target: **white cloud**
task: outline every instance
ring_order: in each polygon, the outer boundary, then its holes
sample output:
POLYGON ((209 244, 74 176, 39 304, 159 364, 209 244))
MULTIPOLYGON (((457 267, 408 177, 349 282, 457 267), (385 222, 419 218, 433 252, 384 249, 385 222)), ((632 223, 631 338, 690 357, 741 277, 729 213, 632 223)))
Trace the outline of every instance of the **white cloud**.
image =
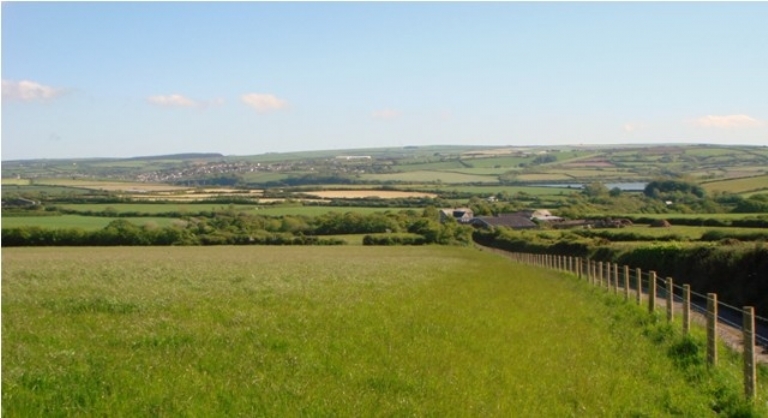
POLYGON ((396 118, 400 116, 400 112, 396 110, 390 109, 382 109, 384 110, 379 110, 372 112, 371 116, 375 119, 387 120, 391 120, 396 118))
POLYGON ((197 107, 201 105, 199 103, 182 95, 178 94, 173 94, 169 95, 160 95, 152 96, 147 99, 150 103, 162 106, 175 107, 197 107))
POLYGON ((626 132, 632 132, 637 130, 641 127, 639 125, 632 123, 627 123, 623 125, 623 130, 626 132))
POLYGON ((694 122, 695 125, 700 127, 729 128, 738 128, 762 126, 763 122, 746 115, 726 115, 724 116, 708 115, 697 119, 694 122))
POLYGON ((63 94, 66 90, 43 85, 33 81, 23 80, 18 82, 9 80, 2 80, 2 99, 24 101, 28 102, 35 101, 44 101, 52 99, 63 94))
POLYGON ((278 110, 287 107, 288 103, 284 100, 278 98, 271 94, 249 93, 241 96, 241 101, 245 104, 253 108, 259 112, 265 112, 273 110, 278 110))

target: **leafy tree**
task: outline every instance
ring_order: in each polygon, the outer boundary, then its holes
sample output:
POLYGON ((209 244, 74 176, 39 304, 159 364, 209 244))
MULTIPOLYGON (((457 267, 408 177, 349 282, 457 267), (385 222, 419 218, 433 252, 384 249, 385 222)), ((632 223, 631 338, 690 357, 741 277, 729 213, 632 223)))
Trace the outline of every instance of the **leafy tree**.
POLYGON ((606 196, 609 192, 608 188, 601 182, 591 182, 591 183, 584 185, 582 192, 585 195, 591 198, 597 198, 606 196))
POLYGON ((677 193, 686 194, 690 194, 698 198, 704 198, 706 194, 705 190, 700 186, 692 182, 682 180, 667 179, 663 180, 655 180, 648 183, 644 190, 644 194, 649 197, 658 198, 665 198, 669 196, 673 196, 677 193))

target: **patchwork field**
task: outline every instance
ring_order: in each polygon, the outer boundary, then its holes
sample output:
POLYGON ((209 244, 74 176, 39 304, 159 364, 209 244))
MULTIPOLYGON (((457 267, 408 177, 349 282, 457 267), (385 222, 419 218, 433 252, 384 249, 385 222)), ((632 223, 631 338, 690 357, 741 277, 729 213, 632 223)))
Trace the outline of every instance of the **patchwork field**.
POLYGON ((763 175, 761 176, 756 176, 719 181, 707 182, 702 184, 702 187, 710 193, 717 191, 735 193, 741 193, 753 191, 768 191, 768 175, 763 175))
POLYGON ((76 180, 56 178, 57 179, 36 179, 34 184, 39 185, 60 186, 98 190, 136 192, 136 191, 149 192, 180 191, 187 190, 190 188, 156 183, 127 182, 113 181, 102 181, 76 180))
POLYGON ((547 416, 714 416, 712 396, 694 386, 636 327, 618 322, 617 308, 599 291, 570 276, 517 264, 499 256, 467 248, 445 247, 353 247, 209 247, 51 248, 5 249, 2 253, 2 414, 9 416, 547 416))

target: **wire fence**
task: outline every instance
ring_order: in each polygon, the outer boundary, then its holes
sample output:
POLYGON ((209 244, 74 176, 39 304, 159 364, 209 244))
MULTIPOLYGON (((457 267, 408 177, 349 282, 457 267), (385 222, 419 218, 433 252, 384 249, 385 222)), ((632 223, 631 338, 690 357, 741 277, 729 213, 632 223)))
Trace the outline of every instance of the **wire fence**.
POLYGON ((668 321, 672 321, 675 313, 683 312, 683 329, 686 334, 690 327, 690 322, 694 321, 706 327, 707 331, 707 361, 710 366, 717 366, 717 341, 723 341, 731 348, 742 352, 744 360, 744 380, 746 397, 754 399, 756 395, 756 365, 759 359, 768 363, 768 318, 755 314, 753 307, 739 307, 720 301, 715 293, 703 294, 691 290, 689 285, 682 285, 675 283, 673 278, 657 276, 656 272, 630 268, 612 263, 573 257, 544 254, 512 253, 506 252, 518 261, 572 273, 596 286, 618 295, 623 294, 627 301, 633 300, 638 304, 646 303, 650 312, 665 309, 668 321))

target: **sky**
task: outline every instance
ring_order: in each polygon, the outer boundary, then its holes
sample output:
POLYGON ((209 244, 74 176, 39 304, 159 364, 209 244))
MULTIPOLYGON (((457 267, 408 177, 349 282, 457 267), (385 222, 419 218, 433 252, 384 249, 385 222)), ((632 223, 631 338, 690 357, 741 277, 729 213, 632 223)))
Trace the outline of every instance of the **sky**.
POLYGON ((438 145, 532 146, 541 145, 688 143, 768 145, 768 2, 482 2, 300 2, 77 2, 5 2, 1 2, 2 159, 127 157, 196 152, 249 155, 272 152, 438 145))

